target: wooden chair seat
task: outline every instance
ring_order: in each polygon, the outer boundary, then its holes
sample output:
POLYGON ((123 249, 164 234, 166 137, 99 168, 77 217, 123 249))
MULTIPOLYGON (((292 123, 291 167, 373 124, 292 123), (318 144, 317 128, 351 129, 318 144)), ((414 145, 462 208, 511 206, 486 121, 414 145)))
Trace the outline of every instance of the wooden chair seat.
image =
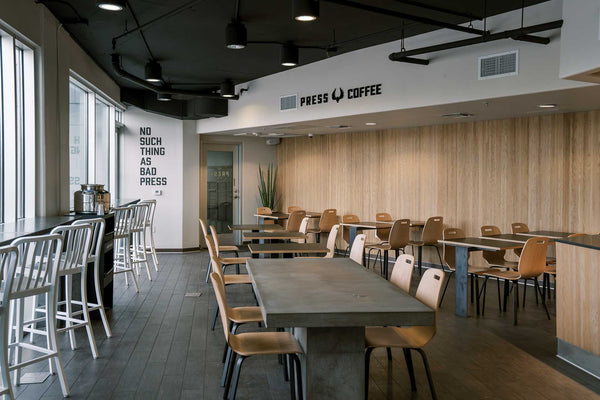
POLYGON ((369 243, 365 244, 365 247, 370 249, 381 250, 391 250, 391 245, 388 243, 390 242, 381 242, 377 243, 369 243))
POLYGON ((498 260, 491 263, 490 262, 490 267, 495 268, 503 268, 514 269, 518 269, 518 262, 503 260, 505 261, 500 261, 498 260))
POLYGON ((236 252, 240 250, 237 246, 231 245, 220 245, 219 248, 219 252, 236 252))
POLYGON ((253 322, 263 322, 263 317, 259 306, 244 306, 242 307, 236 307, 228 309, 228 316, 230 320, 237 324, 241 324, 253 322))
POLYGON ((253 283, 249 275, 245 274, 237 274, 233 275, 224 275, 224 281, 225 285, 238 284, 249 284, 253 283))
POLYGON ((483 274, 485 276, 498 278, 502 279, 513 280, 517 280, 523 278, 521 274, 517 271, 511 270, 501 271, 503 270, 492 270, 483 274))
POLYGON ((426 244, 422 241, 410 241, 409 240, 408 245, 415 246, 423 246, 426 244))
POLYGON ((366 347, 385 347, 408 348, 421 348, 430 341, 435 334, 436 330, 435 326, 416 326, 407 328, 391 327, 367 327, 365 332, 366 334, 366 347))
POLYGON ((249 332, 230 335, 229 340, 230 347, 239 355, 247 357, 257 355, 290 354, 302 354, 303 352, 296 338, 290 332, 249 332))
POLYGON ((545 271, 544 272, 548 274, 554 275, 558 274, 557 273, 556 265, 552 265, 554 266, 547 266, 545 271))
POLYGON ((306 233, 321 233, 321 230, 318 228, 310 228, 306 230, 306 233))
POLYGON ((234 257, 232 258, 221 258, 220 260, 222 264, 227 265, 246 264, 246 261, 250 258, 248 257, 234 257))
POLYGON ((546 260, 546 264, 551 265, 555 265, 556 263, 556 258, 552 257, 547 257, 546 260))
MULTIPOLYGON (((482 275, 488 272, 498 271, 497 269, 481 266, 474 266, 469 264, 468 267, 468 274, 471 274, 482 275)), ((453 265, 448 265, 448 269, 455 272, 455 266, 453 265)))

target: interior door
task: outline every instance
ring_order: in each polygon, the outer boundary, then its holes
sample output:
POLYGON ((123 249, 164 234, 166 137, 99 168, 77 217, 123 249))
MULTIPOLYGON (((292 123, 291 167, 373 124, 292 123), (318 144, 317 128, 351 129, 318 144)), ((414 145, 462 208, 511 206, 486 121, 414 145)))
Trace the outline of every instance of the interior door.
POLYGON ((213 225, 219 235, 219 244, 237 244, 241 243, 240 231, 231 232, 227 226, 240 223, 240 208, 241 204, 239 182, 239 145, 217 144, 205 144, 204 149, 204 160, 206 160, 206 219, 208 226, 213 225))

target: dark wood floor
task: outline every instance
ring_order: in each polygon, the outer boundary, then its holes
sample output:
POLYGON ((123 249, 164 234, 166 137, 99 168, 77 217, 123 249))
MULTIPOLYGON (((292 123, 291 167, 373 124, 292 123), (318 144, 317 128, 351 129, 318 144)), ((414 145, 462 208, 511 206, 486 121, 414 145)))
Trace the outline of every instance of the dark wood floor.
MULTIPOLYGON (((106 340, 101 324, 95 322, 94 331, 100 356, 97 360, 93 360, 83 331, 78 334, 78 350, 70 350, 66 335, 61 335, 61 348, 72 399, 220 399, 223 391, 218 384, 222 370, 221 358, 224 339, 220 323, 214 332, 209 329, 215 302, 212 290, 204 283, 207 255, 202 253, 160 255, 160 271, 150 283, 143 274, 140 278, 140 293, 124 285, 124 276, 117 276, 115 292, 115 305, 110 317, 114 336, 106 340), (187 292, 201 292, 201 297, 184 297, 187 292)), ((457 318, 452 313, 454 297, 451 284, 438 318, 439 325, 438 334, 425 349, 429 357, 439 399, 600 399, 600 380, 595 379, 555 357, 555 323, 547 320, 541 307, 535 305, 532 289, 524 311, 520 313, 518 326, 512 326, 512 313, 498 314, 494 290, 489 290, 486 318, 457 318)), ((415 358, 418 392, 411 392, 402 352, 394 352, 394 361, 389 364, 384 351, 375 350, 371 366, 369 399, 430 399, 425 375, 420 360, 415 358)), ((289 388, 275 357, 252 357, 244 364, 238 392, 238 399, 289 399, 289 388)), ((53 376, 40 384, 23 385, 15 390, 18 399, 57 399, 62 397, 58 380, 53 376)), ((233 305, 248 305, 254 302, 248 287, 228 288, 228 297, 233 305)), ((27 368, 31 371, 47 368, 46 362, 27 368)), ((256 325, 243 328, 249 330, 257 329, 256 325)), ((554 319, 554 304, 550 306, 554 319)))

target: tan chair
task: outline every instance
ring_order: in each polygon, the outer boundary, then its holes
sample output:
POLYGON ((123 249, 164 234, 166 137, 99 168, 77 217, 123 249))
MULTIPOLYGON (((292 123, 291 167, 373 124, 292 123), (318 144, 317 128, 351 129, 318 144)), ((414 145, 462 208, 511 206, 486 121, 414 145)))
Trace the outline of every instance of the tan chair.
MULTIPOLYGON (((365 363, 365 399, 368 395, 370 355, 374 348, 382 347, 391 348, 402 348, 404 353, 411 383, 412 390, 416 392, 416 385, 412 361, 411 350, 417 351, 421 355, 427 376, 432 398, 437 399, 429 365, 426 355, 422 348, 433 338, 436 332, 437 322, 437 312, 436 313, 436 323, 432 326, 416 326, 404 328, 394 327, 367 327, 365 331, 366 342, 365 363)), ((423 275, 417 289, 416 298, 431 308, 437 311, 441 291, 442 284, 444 280, 444 272, 436 269, 427 269, 423 275)), ((388 356, 391 356, 391 352, 388 352, 388 356)))
MULTIPOLYGON (((528 227, 525 223, 516 222, 511 224, 511 229, 513 234, 522 233, 527 233, 530 231, 528 227)), ((522 249, 517 249, 513 250, 516 255, 520 257, 521 255, 522 249)))
POLYGON ((241 367, 246 358, 256 355, 289 355, 293 361, 295 375, 290 373, 291 398, 295 399, 297 389, 299 400, 303 398, 302 390, 301 365, 298 355, 303 353, 301 346, 290 332, 252 332, 235 334, 226 329, 229 319, 227 301, 225 296, 224 283, 218 273, 211 273, 211 279, 219 307, 226 342, 232 353, 225 372, 225 392, 223 398, 235 399, 241 367))
MULTIPOLYGON (((299 233, 307 234, 308 225, 309 221, 310 221, 310 217, 303 217, 302 221, 298 230, 299 233)), ((307 239, 292 239, 289 241, 296 243, 305 243, 307 239)))
POLYGON ((341 225, 337 224, 332 227, 328 237, 327 246, 328 251, 324 257, 316 257, 312 256, 302 257, 297 257, 300 258, 306 259, 311 258, 333 258, 335 253, 335 244, 337 236, 340 226, 341 225))
MULTIPOLYGON (((240 273, 239 264, 245 264, 249 257, 227 257, 225 258, 221 257, 221 261, 223 265, 227 266, 232 265, 236 265, 236 273, 238 274, 240 273)), ((220 257, 221 249, 224 246, 219 246, 218 235, 215 228, 211 224, 210 228, 211 234, 213 241, 215 252, 217 257, 220 257)))
POLYGON ((405 254, 404 254, 399 257, 397 257, 390 278, 390 282, 405 292, 409 294, 411 285, 415 261, 414 256, 405 254))
MULTIPOLYGON (((257 214, 260 215, 270 215, 273 213, 272 210, 268 207, 258 207, 257 210, 257 214)), ((263 219, 263 224, 274 224, 275 222, 274 220, 270 219, 263 219)), ((257 217, 257 223, 260 223, 260 217, 257 217)))
MULTIPOLYGON (((378 239, 382 242, 386 242, 388 241, 391 230, 391 228, 377 228, 375 234, 377 238, 378 239)), ((393 222, 394 220, 390 214, 385 212, 383 213, 377 213, 376 216, 376 221, 379 222, 393 222)))
MULTIPOLYGON (((234 252, 235 257, 239 257, 239 249, 237 246, 227 245, 223 245, 218 248, 219 253, 228 252, 234 252)), ((208 235, 208 230, 205 221, 201 218, 199 218, 199 222, 205 239, 205 242, 208 235)), ((211 262, 210 257, 207 264, 207 268, 206 283, 209 279, 209 275, 211 271, 211 262)))
MULTIPOLYGON (((485 251, 485 249, 482 253, 483 257, 491 267, 498 267, 503 268, 518 269, 518 262, 508 261, 504 259, 506 250, 494 251, 485 251)), ((500 230, 497 226, 491 225, 485 225, 480 228, 482 236, 491 236, 498 235, 502 234, 500 230)))
POLYGON ((434 217, 430 217, 426 222, 422 233, 422 237, 421 241, 409 241, 408 245, 411 245, 414 253, 414 247, 418 247, 418 261, 419 273, 422 274, 422 248, 426 246, 434 247, 438 255, 440 262, 440 266, 443 270, 443 263, 441 255, 439 251, 438 240, 442 239, 443 233, 443 217, 439 216, 434 217))
POLYGON ((316 242, 320 242, 320 233, 328 233, 334 225, 338 223, 337 216, 337 209, 327 209, 323 211, 319 223, 318 228, 314 229, 308 229, 306 233, 315 234, 316 236, 316 242))
MULTIPOLYGON (((342 223, 359 223, 360 221, 359 217, 355 215, 351 214, 347 214, 342 216, 342 223)), ((349 234, 349 227, 344 226, 343 228, 342 237, 343 239, 348 245, 345 252, 349 251, 349 245, 350 241, 349 234)), ((361 233, 362 229, 358 228, 356 232, 361 233)))
POLYGON ((300 207, 298 206, 288 206, 287 211, 288 214, 290 214, 295 211, 299 211, 304 210, 300 207))
MULTIPOLYGON (((517 325, 518 291, 518 281, 523 278, 525 284, 524 288, 526 288, 527 280, 533 279, 536 292, 542 295, 542 303, 546 312, 547 318, 551 319, 545 301, 545 297, 542 293, 538 283, 537 277, 543 274, 546 268, 546 254, 549 243, 549 239, 545 237, 533 237, 526 242, 521 255, 517 271, 511 270, 504 271, 496 270, 491 270, 483 274, 486 278, 484 282, 484 289, 487 282, 487 277, 494 277, 504 279, 513 283, 513 302, 514 324, 517 325)), ((505 286, 504 302, 505 304, 508 296, 508 286, 505 286)), ((485 308, 485 298, 484 296, 483 308, 485 308)))
MULTIPOLYGON (((470 292, 472 304, 476 297, 477 316, 480 312, 479 303, 479 277, 492 269, 488 267, 475 266, 468 264, 468 274, 471 279, 471 288, 470 292)), ((440 308, 444 298, 450 279, 454 274, 456 270, 456 263, 455 259, 456 251, 456 246, 450 246, 443 244, 443 258, 447 268, 448 277, 440 301, 440 308)), ((465 233, 462 229, 456 228, 446 228, 443 232, 443 239, 448 240, 461 239, 466 237, 465 233)), ((500 302, 499 282, 498 284, 498 297, 500 302)))
POLYGON ((350 259, 351 259, 359 264, 364 266, 363 260, 364 258, 364 247, 366 239, 366 234, 358 234, 355 239, 353 243, 352 247, 350 251, 350 259))
POLYGON ((372 250, 378 250, 372 266, 375 266, 377 259, 381 257, 381 252, 388 252, 391 250, 395 250, 395 258, 397 259, 400 251, 405 252, 405 248, 408 244, 410 240, 409 236, 410 234, 410 220, 408 219, 395 220, 388 238, 390 242, 371 245, 367 245, 369 258, 372 250))
POLYGON ((298 211, 293 211, 289 216, 288 218, 286 230, 289 232, 299 232, 300 226, 303 220, 306 216, 306 212, 302 210, 296 210, 298 211))
MULTIPOLYGON (((550 299, 550 276, 554 277, 555 285, 555 299, 556 297, 556 284, 557 270, 556 263, 550 264, 547 263, 543 278, 543 283, 542 292, 545 297, 546 291, 547 288, 548 292, 548 299, 550 299)), ((587 236, 587 234, 583 233, 575 233, 568 236, 570 238, 574 237, 587 236)))

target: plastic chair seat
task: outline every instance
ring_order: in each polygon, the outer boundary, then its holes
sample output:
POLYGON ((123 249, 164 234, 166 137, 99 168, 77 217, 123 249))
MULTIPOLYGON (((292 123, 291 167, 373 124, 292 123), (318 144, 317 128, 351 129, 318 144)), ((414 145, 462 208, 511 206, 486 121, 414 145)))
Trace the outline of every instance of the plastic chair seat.
MULTIPOLYGON (((491 273, 495 271, 499 271, 496 269, 487 267, 479 266, 468 265, 468 274, 471 274, 482 275, 489 272, 491 273)), ((455 271, 455 267, 451 265, 448 265, 448 267, 451 271, 455 271)))
POLYGON ((421 348, 428 343, 435 334, 436 330, 435 326, 416 326, 407 328, 391 327, 367 327, 365 331, 366 347, 385 347, 408 348, 421 348))
POLYGON ((253 322, 262 322, 263 318, 260 307, 254 306, 245 306, 243 307, 236 307, 228 309, 228 315, 229 319, 235 323, 240 324, 248 323, 253 322))
POLYGON ((238 274, 234 275, 224 275, 224 281, 225 285, 236 284, 250 284, 253 282, 252 281, 249 275, 244 274, 236 275, 238 274))
POLYGON ((219 247, 219 251, 222 252, 232 252, 239 251, 239 249, 237 246, 231 245, 222 245, 220 246, 219 247))
POLYGON ((390 250, 391 250, 391 246, 389 243, 385 242, 379 242, 381 243, 376 243, 366 244, 365 247, 370 249, 385 250, 383 251, 390 250))
POLYGON ((245 264, 249 257, 235 257, 233 258, 221 258, 221 260, 222 264, 227 265, 245 264))
POLYGON ((521 275, 518 271, 508 270, 504 271, 498 270, 492 270, 483 274, 485 276, 498 278, 502 279, 513 280, 517 280, 525 277, 521 275))
POLYGON ((299 344, 294 336, 288 332, 250 332, 231 335, 229 338, 229 346, 238 354, 245 357, 257 355, 292 354, 302 354, 303 352, 299 344))
POLYGON ((410 241, 409 240, 408 245, 413 246, 425 246, 426 244, 425 242, 421 241, 410 241))
POLYGON ((520 263, 513 261, 509 261, 505 260, 503 261, 496 261, 489 263, 490 267, 497 268, 501 268, 518 269, 518 264, 520 263))

